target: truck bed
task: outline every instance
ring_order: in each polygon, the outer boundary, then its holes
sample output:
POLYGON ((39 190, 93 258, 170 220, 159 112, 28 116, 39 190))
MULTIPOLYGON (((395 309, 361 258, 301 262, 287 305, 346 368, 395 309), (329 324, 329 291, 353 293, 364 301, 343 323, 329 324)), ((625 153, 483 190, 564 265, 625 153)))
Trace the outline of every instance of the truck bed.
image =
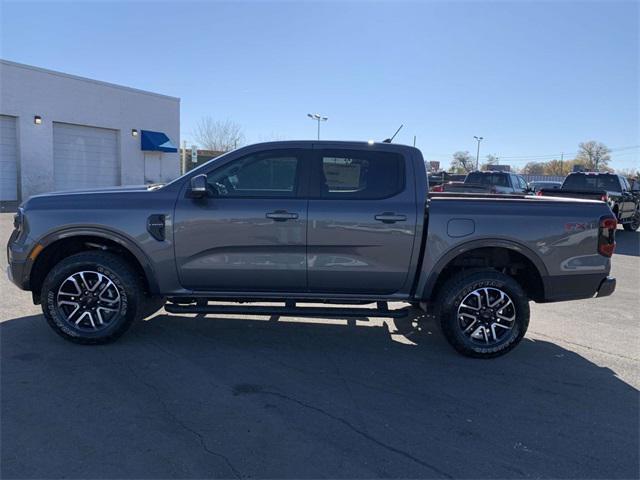
POLYGON ((607 192, 603 190, 602 191, 596 190, 567 189, 561 189, 542 189, 538 192, 538 196, 566 197, 573 198, 593 200, 605 201, 607 196, 607 192))

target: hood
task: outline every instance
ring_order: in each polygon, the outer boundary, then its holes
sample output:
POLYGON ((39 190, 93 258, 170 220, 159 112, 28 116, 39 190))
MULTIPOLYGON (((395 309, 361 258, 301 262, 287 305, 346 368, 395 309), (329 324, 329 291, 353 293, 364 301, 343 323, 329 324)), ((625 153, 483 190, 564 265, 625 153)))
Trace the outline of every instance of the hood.
POLYGON ((69 195, 78 194, 107 193, 113 192, 146 191, 155 190, 164 184, 151 184, 149 185, 133 185, 117 186, 81 189, 74 189, 49 192, 37 195, 35 196, 69 195))

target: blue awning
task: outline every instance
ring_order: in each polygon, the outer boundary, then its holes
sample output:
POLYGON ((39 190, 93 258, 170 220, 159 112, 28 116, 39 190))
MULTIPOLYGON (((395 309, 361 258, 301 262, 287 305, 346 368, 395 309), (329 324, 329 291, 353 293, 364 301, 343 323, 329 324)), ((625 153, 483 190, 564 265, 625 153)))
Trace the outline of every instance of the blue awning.
POLYGON ((141 130, 141 150, 148 151, 177 152, 177 148, 173 145, 168 137, 165 133, 151 131, 141 130))

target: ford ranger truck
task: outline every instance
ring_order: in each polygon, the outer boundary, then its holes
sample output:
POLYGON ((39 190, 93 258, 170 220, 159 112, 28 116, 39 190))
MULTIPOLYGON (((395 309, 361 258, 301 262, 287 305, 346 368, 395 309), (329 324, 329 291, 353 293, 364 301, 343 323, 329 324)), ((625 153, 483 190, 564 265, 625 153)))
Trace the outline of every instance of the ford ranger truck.
POLYGON ((10 279, 21 289, 31 290, 34 302, 41 305, 47 322, 63 338, 81 344, 101 344, 116 340, 136 321, 162 308, 171 313, 285 315, 319 317, 405 316, 408 308, 387 309, 387 302, 410 302, 437 314, 446 339, 463 355, 492 358, 510 351, 523 339, 530 320, 529 302, 555 302, 611 295, 616 281, 608 275, 615 244, 616 219, 607 205, 599 201, 507 195, 429 193, 423 157, 418 149, 395 144, 322 141, 289 141, 252 145, 227 153, 162 186, 50 193, 29 198, 19 209, 7 248, 10 279))

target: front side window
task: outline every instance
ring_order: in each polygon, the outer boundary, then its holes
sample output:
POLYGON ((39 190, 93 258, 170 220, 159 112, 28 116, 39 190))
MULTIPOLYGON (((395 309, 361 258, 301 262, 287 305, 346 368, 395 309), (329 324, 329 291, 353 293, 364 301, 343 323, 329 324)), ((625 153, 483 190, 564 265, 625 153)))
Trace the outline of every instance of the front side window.
POLYGON ((402 191, 404 187, 404 159, 400 154, 382 152, 338 151, 323 151, 321 156, 320 191, 320 198, 367 199, 378 199, 390 197, 402 191))
POLYGON ((520 187, 524 190, 526 190, 528 187, 527 183, 524 179, 523 177, 519 176, 517 177, 520 187))
POLYGON ((300 153, 282 151, 280 152, 266 152, 252 154, 232 162, 207 174, 207 179, 209 190, 214 196, 225 197, 295 197, 297 189, 297 173, 300 161, 300 153))

